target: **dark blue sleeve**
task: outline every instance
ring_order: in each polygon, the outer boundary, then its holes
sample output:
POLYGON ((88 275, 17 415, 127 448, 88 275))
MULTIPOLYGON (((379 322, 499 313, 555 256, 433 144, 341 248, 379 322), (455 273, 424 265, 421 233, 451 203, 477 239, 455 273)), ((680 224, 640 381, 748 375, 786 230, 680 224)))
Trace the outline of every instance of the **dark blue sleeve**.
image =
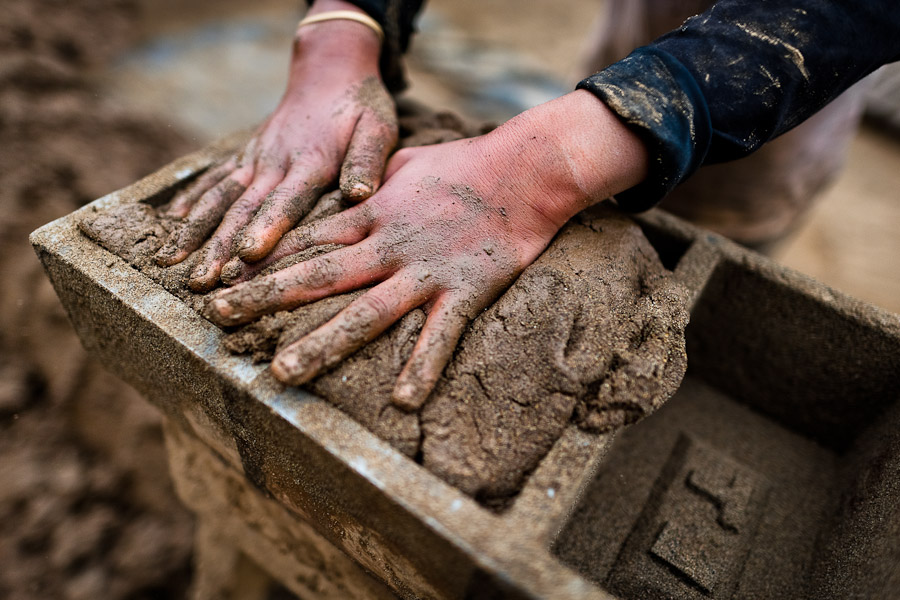
POLYGON ((750 154, 764 143, 798 125, 852 85, 882 65, 900 59, 900 7, 895 0, 720 0, 710 10, 685 22, 682 27, 633 52, 627 58, 582 81, 578 86, 599 96, 647 145, 651 156, 649 176, 643 183, 617 196, 618 203, 628 211, 648 210, 701 165, 727 161, 750 154))

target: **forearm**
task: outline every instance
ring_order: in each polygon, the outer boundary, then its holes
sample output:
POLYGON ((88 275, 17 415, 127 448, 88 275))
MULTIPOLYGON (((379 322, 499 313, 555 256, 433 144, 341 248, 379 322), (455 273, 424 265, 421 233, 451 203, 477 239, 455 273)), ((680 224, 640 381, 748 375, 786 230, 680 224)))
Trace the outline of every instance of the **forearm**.
MULTIPOLYGON (((352 20, 336 19, 303 25, 295 33, 288 88, 289 92, 301 86, 316 86, 325 78, 337 79, 345 74, 357 75, 364 73, 378 76, 380 41, 375 31, 366 25, 352 20)), ((362 10, 350 3, 342 0, 316 0, 307 14, 310 16, 332 11, 343 10, 365 14, 362 10)))
POLYGON ((734 159, 752 152, 767 141, 800 123, 879 65, 900 58, 900 14, 888 0, 860 3, 801 0, 771 2, 764 0, 721 0, 710 10, 578 85, 594 93, 612 108, 628 126, 645 141, 651 154, 650 171, 643 185, 617 197, 628 210, 646 210, 702 164, 734 159))

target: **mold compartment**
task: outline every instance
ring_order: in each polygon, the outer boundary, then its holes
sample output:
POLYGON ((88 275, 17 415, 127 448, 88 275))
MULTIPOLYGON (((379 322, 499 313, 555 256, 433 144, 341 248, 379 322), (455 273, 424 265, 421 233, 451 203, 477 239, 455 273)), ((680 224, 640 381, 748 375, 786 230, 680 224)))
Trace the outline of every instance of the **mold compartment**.
POLYGON ((900 319, 840 295, 815 282, 727 245, 693 312, 688 331, 689 373, 677 394, 656 413, 620 434, 554 543, 553 552, 562 562, 620 598, 843 598, 851 596, 886 599, 900 577, 897 559, 900 543, 900 433, 900 319))
MULTIPOLYGON (((612 435, 599 435, 580 431, 571 421, 566 427, 562 439, 556 440, 533 468, 523 474, 519 488, 508 496, 486 498, 476 494, 472 498, 482 506, 498 516, 508 512, 518 500, 524 490, 530 488, 541 488, 536 495, 547 494, 546 490, 551 490, 548 499, 532 500, 544 504, 548 513, 564 511, 566 502, 577 496, 582 473, 591 472, 607 449, 612 435), (552 472, 563 468, 576 474, 573 478, 560 481, 556 476, 547 487, 541 483, 529 485, 532 477, 540 468, 552 472)), ((666 224, 635 220, 658 254, 666 269, 673 271, 683 262, 691 262, 683 258, 694 241, 684 231, 667 228, 666 224)), ((135 202, 159 208, 203 175, 210 167, 204 166, 195 170, 183 172, 179 181, 148 192, 142 197, 127 198, 125 203, 135 202)), ((162 291, 163 287, 142 273, 140 269, 128 265, 145 284, 162 291)), ((421 448, 418 455, 407 457, 424 469, 421 448)), ((270 364, 266 361, 260 364, 259 369, 264 369, 270 364)), ((102 244, 85 238, 90 243, 102 248, 102 244)), ((234 360, 241 361, 246 357, 236 355, 234 360)), ((229 328, 216 328, 228 334, 229 328)), ((353 414, 347 413, 349 418, 353 419, 353 414)))

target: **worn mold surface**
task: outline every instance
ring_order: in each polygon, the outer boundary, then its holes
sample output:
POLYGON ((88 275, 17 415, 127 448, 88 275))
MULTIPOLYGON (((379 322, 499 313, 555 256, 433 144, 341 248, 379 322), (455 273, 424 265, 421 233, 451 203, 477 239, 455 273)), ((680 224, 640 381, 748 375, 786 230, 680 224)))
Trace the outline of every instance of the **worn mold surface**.
MULTIPOLYGON (((659 212, 646 213, 639 222, 664 263, 687 290, 692 315, 688 331, 689 375, 679 391, 660 411, 617 435, 591 435, 571 425, 527 478, 515 501, 502 513, 491 511, 406 457, 329 404, 304 391, 279 385, 262 367, 223 349, 223 333, 179 300, 77 232, 76 223, 86 211, 138 201, 158 203, 237 143, 237 137, 178 161, 151 176, 35 232, 31 239, 86 348, 163 410, 168 417, 174 467, 208 486, 178 489, 187 505, 199 507, 204 496, 227 497, 215 510, 238 531, 240 521, 289 558, 300 551, 286 539, 314 538, 333 594, 383 594, 382 584, 402 597, 437 597, 624 598, 888 597, 900 582, 898 528, 900 441, 900 318, 842 295, 730 243, 659 212), (272 518, 298 521, 288 533, 252 520, 256 505, 272 518), (348 556, 359 570, 336 557, 348 556)), ((287 567, 266 563, 272 575, 287 577, 287 567)))

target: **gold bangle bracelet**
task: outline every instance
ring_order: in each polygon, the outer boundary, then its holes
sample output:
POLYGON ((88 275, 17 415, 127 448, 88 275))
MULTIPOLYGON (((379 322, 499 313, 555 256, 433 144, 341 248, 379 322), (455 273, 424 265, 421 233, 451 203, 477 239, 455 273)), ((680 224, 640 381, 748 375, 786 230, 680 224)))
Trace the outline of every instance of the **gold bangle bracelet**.
POLYGON ((347 10, 337 10, 310 15, 306 17, 299 22, 298 29, 306 25, 332 20, 352 20, 367 26, 375 32, 380 42, 384 41, 384 33, 378 22, 371 17, 363 13, 347 10))

